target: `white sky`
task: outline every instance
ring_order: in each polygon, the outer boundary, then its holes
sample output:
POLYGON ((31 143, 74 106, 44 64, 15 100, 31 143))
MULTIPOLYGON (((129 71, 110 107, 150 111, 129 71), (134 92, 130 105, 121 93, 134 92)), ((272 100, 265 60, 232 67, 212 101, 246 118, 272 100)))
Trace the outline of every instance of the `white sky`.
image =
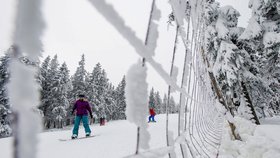
MULTIPOLYGON (((113 84, 117 85, 120 81, 122 77, 127 71, 130 65, 136 62, 139 58, 135 51, 103 17, 91 6, 87 0, 45 0, 43 8, 46 24, 47 25, 43 39, 44 48, 43 57, 47 55, 53 56, 54 54, 58 54, 58 58, 61 63, 65 61, 72 74, 75 70, 81 57, 81 54, 84 53, 86 58, 86 69, 91 72, 96 63, 100 62, 104 69, 107 71, 108 77, 113 84)), ((152 0, 106 0, 112 3, 121 16, 125 19, 127 25, 136 31, 136 35, 144 41, 146 33, 150 9, 152 0)), ((175 31, 175 27, 170 27, 167 30, 167 18, 171 10, 167 0, 157 0, 158 6, 162 12, 162 17, 160 21, 158 46, 156 50, 156 60, 163 65, 164 69, 169 72, 173 47, 175 31)), ((8 49, 11 44, 11 38, 13 27, 13 20, 15 0, 0 0, 0 56, 8 49)), ((224 5, 233 5, 241 14, 239 25, 245 27, 250 16, 250 11, 247 6, 249 0, 218 0, 224 5)), ((153 69, 149 67, 148 78, 148 83, 163 94, 167 91, 167 87, 163 80, 159 77, 153 69)), ((180 42, 176 59, 176 65, 181 69, 183 64, 183 56, 184 50, 181 42, 180 42)), ((179 69, 179 73, 183 70, 179 69)))

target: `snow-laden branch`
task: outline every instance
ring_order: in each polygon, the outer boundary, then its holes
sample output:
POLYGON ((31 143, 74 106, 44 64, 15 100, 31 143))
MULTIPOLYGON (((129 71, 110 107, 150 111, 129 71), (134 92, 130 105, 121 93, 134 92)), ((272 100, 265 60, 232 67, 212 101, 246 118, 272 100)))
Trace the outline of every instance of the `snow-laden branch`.
POLYGON ((184 94, 187 97, 191 99, 196 102, 198 102, 188 94, 187 93, 184 88, 180 88, 175 81, 172 80, 172 79, 167 72, 163 69, 161 64, 155 61, 152 56, 153 52, 145 46, 141 40, 137 37, 135 33, 130 27, 126 26, 124 21, 121 16, 117 13, 113 6, 109 4, 104 0, 89 0, 90 3, 104 16, 107 21, 111 23, 122 36, 133 46, 136 51, 141 57, 145 58, 156 71, 164 80, 168 85, 172 86, 173 89, 179 92, 184 94))

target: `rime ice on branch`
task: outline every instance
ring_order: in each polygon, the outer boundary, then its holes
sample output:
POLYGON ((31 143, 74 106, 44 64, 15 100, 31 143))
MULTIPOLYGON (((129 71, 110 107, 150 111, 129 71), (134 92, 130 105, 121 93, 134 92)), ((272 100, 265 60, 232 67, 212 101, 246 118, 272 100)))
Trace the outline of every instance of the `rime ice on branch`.
POLYGON ((16 116, 14 133, 15 137, 15 147, 14 158, 32 158, 36 157, 36 149, 37 139, 36 135, 39 131, 41 122, 39 117, 34 113, 33 107, 38 106, 40 101, 39 100, 39 86, 35 79, 35 75, 37 74, 37 68, 30 65, 23 64, 15 58, 21 53, 25 53, 31 62, 38 62, 42 48, 42 44, 40 38, 43 32, 44 27, 44 23, 42 19, 41 6, 41 0, 28 0, 30 1, 19 0, 17 6, 17 11, 15 25, 15 29, 13 37, 14 45, 15 45, 14 52, 14 58, 10 64, 11 72, 11 79, 8 85, 8 89, 10 101, 16 116))
POLYGON ((141 61, 138 61, 136 64, 132 65, 128 71, 127 76, 127 83, 125 91, 127 105, 126 112, 127 120, 135 124, 139 127, 140 127, 140 148, 145 149, 149 149, 149 143, 150 135, 147 130, 147 126, 148 106, 148 85, 146 80, 147 74, 147 69, 146 67, 142 67, 141 61))

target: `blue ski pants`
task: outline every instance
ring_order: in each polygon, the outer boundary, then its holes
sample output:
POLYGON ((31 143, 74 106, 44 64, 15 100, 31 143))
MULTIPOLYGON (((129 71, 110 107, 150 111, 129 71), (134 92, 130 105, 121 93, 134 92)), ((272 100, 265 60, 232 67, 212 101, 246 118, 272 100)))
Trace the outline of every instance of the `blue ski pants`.
POLYGON ((85 133, 91 133, 91 131, 89 127, 89 124, 88 115, 78 115, 75 117, 75 121, 73 130, 73 134, 79 135, 78 134, 80 122, 82 120, 85 131, 85 133))
POLYGON ((156 116, 154 115, 150 115, 149 118, 149 122, 152 122, 150 121, 155 122, 154 118, 156 116))

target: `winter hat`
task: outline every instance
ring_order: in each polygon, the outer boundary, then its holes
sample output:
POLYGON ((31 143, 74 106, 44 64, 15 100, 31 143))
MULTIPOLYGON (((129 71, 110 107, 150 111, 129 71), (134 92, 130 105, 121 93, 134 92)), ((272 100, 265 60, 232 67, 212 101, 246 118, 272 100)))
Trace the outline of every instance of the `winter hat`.
POLYGON ((80 98, 84 98, 86 96, 82 94, 79 94, 78 97, 80 98))

